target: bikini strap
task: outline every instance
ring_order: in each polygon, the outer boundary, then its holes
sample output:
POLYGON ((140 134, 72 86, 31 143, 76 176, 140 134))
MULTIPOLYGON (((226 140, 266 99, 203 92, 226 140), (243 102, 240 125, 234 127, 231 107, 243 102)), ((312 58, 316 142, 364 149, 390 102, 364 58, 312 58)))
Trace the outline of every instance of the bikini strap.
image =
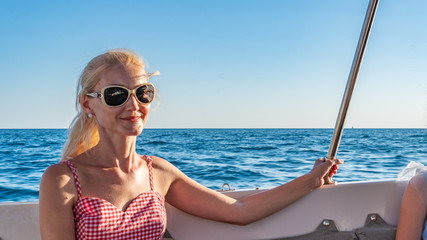
POLYGON ((68 160, 64 160, 64 161, 61 162, 65 164, 71 169, 69 170, 71 170, 74 177, 75 182, 78 195, 78 199, 82 198, 81 197, 81 188, 77 173, 77 170, 72 163, 68 160))
POLYGON ((154 191, 154 184, 153 175, 152 164, 152 160, 151 156, 144 155, 145 160, 146 159, 149 172, 150 186, 151 190, 154 191))

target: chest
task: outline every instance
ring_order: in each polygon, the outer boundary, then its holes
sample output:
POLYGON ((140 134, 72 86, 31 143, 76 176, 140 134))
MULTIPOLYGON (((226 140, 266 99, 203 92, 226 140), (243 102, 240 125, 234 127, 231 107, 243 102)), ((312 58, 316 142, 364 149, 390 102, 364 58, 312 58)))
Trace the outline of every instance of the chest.
POLYGON ((81 191, 81 198, 96 198, 104 200, 114 206, 118 209, 123 211, 128 208, 132 201, 138 197, 142 193, 151 191, 150 176, 148 171, 141 170, 139 171, 125 174, 107 170, 98 170, 94 171, 89 171, 83 172, 79 175, 81 191))

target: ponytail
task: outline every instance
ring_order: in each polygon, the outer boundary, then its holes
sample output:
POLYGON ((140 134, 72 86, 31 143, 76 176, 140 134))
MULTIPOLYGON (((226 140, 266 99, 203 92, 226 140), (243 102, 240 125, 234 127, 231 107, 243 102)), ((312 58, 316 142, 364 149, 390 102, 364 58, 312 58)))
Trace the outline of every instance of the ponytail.
POLYGON ((70 126, 69 133, 69 137, 67 142, 64 147, 62 155, 61 161, 70 159, 85 152, 98 144, 99 140, 98 128, 93 118, 89 118, 84 112, 80 112, 74 119, 70 126))

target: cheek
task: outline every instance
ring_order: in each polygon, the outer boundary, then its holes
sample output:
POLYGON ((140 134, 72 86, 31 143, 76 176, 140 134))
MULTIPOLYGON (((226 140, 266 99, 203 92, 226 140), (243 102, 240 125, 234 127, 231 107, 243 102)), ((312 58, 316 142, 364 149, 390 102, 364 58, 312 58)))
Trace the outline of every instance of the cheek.
POLYGON ((111 124, 115 123, 115 115, 116 117, 119 113, 118 109, 111 108, 109 109, 102 109, 102 108, 95 111, 95 113, 98 126, 99 125, 103 126, 107 124, 111 124))
POLYGON ((149 105, 145 105, 141 106, 140 110, 143 114, 143 118, 144 126, 147 120, 151 105, 151 104, 149 105))

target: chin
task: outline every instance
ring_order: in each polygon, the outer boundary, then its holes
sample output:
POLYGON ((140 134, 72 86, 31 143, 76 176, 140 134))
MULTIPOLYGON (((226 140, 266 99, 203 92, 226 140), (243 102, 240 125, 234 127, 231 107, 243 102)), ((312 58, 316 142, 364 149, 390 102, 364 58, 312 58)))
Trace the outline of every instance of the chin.
POLYGON ((142 133, 143 129, 142 126, 141 128, 133 129, 130 130, 129 133, 130 136, 138 136, 142 133))
POLYGON ((137 124, 130 126, 125 128, 125 129, 122 130, 126 135, 131 136, 139 136, 142 132, 144 128, 145 127, 141 124, 137 124))

